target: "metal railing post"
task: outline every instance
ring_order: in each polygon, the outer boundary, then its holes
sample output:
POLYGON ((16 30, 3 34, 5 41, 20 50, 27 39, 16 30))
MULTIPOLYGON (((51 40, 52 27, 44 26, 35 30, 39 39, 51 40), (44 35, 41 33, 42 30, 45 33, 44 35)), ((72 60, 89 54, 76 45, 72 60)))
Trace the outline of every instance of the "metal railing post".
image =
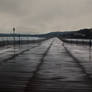
POLYGON ((89 61, 91 61, 91 48, 92 42, 91 44, 91 39, 89 39, 89 61))

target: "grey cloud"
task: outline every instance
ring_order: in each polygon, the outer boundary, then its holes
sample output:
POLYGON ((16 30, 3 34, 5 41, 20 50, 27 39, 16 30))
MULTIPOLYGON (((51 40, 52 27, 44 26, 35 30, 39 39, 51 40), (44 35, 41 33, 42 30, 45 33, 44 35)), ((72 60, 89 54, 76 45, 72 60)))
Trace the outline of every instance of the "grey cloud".
POLYGON ((27 14, 28 12, 28 8, 31 8, 27 6, 29 3, 31 6, 31 2, 27 3, 27 4, 25 7, 26 2, 24 1, 32 1, 30 0, 0 0, 0 12, 7 13, 9 14, 21 16, 27 14))
POLYGON ((92 11, 91 13, 92 5, 92 0, 0 0, 0 20, 2 20, 1 24, 0 22, 0 26, 3 30, 4 25, 6 27, 7 31, 10 24, 12 24, 16 26, 18 31, 21 32, 42 32, 55 31, 54 28, 57 28, 58 31, 57 25, 58 26, 61 26, 61 30, 75 30, 81 28, 87 27, 91 27, 92 22, 91 21, 92 11))

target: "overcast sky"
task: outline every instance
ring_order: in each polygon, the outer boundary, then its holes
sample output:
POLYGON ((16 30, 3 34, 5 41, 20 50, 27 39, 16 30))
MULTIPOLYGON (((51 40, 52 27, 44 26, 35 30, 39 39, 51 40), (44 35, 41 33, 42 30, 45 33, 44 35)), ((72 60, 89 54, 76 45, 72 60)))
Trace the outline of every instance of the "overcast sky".
POLYGON ((52 31, 72 31, 77 30, 81 28, 91 28, 92 26, 92 0, 0 0, 0 32, 12 32, 12 28, 13 26, 16 27, 16 31, 20 33, 44 33, 52 31))

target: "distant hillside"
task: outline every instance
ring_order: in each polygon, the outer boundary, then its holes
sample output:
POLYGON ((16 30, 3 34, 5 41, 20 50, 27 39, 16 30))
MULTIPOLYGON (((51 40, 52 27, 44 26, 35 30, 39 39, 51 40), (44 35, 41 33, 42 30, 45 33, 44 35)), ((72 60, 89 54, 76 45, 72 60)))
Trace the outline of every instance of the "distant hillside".
POLYGON ((63 37, 66 38, 71 38, 84 39, 92 39, 92 29, 81 29, 77 31, 75 31, 63 32, 63 37))
POLYGON ((18 36, 23 37, 44 37, 49 38, 56 37, 69 38, 74 38, 81 39, 79 38, 83 39, 81 38, 86 39, 90 39, 91 38, 92 40, 92 29, 81 29, 77 31, 73 31, 59 32, 52 32, 44 34, 17 34, 19 33, 13 34, 5 34, 1 33, 0 36, 1 37, 13 37, 11 36, 20 37, 18 36))
POLYGON ((67 38, 71 38, 84 39, 90 39, 91 38, 92 40, 92 29, 81 29, 77 31, 73 31, 59 32, 51 32, 46 34, 42 34, 36 35, 34 36, 43 37, 50 37, 48 38, 54 37, 58 37, 67 38))

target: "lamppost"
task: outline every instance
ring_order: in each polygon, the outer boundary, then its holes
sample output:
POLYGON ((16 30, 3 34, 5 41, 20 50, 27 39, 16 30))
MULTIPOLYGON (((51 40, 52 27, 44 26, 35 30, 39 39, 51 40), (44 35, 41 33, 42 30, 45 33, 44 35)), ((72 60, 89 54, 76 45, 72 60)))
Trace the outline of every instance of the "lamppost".
POLYGON ((13 27, 13 43, 14 53, 14 57, 15 55, 15 27, 13 27))

